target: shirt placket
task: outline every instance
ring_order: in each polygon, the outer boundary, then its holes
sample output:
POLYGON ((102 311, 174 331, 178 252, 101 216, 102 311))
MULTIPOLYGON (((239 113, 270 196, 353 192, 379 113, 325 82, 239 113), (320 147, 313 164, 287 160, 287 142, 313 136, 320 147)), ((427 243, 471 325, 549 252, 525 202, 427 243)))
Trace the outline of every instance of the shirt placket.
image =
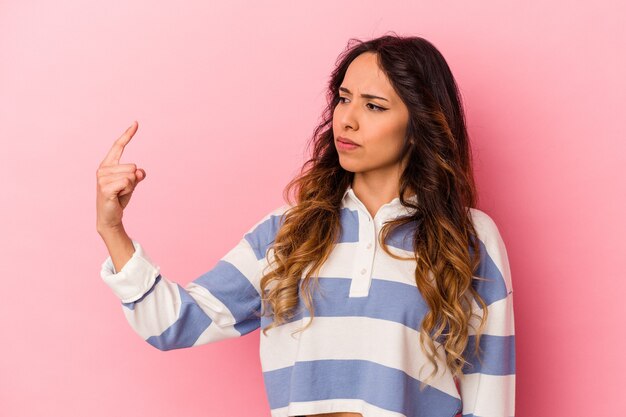
POLYGON ((376 237, 378 230, 375 221, 368 213, 364 213, 363 210, 358 210, 358 216, 359 238, 355 252, 351 278, 349 297, 364 297, 368 296, 371 284, 372 274, 376 245, 376 237))

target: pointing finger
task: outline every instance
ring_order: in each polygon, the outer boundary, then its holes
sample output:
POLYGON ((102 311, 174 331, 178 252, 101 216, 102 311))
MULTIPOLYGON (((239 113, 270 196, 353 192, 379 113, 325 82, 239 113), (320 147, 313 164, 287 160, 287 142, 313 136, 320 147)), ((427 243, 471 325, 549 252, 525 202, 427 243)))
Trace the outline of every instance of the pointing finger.
POLYGON ((118 164, 121 157, 124 149, 127 144, 137 131, 138 125, 135 120, 126 130, 113 144, 108 153, 100 165, 111 165, 118 164))

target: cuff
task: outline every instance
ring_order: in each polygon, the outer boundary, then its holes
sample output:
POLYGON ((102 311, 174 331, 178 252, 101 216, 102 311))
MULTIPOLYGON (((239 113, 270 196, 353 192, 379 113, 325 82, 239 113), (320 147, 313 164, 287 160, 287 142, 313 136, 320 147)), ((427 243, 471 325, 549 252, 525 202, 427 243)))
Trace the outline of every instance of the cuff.
POLYGON ((131 238, 135 251, 132 256, 117 274, 110 255, 102 264, 100 275, 103 280, 123 303, 127 303, 135 301, 142 297, 154 284, 156 279, 160 272, 160 267, 153 262, 145 252, 140 244, 131 238))

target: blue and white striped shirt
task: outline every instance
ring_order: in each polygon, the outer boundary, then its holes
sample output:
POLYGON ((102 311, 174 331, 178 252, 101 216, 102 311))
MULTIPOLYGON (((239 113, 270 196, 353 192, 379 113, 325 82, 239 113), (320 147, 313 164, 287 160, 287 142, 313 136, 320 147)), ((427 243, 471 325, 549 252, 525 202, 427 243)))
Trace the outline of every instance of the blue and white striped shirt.
MULTIPOLYGON (((452 417, 456 415, 490 417, 513 417, 515 405, 515 344, 512 283, 506 249, 495 222, 485 213, 475 208, 470 209, 480 242, 481 262, 475 274, 489 280, 473 282, 488 306, 489 316, 481 342, 484 355, 482 365, 473 355, 475 332, 471 327, 466 356, 473 366, 464 368, 464 374, 458 381, 452 377, 439 350, 440 371, 423 392, 419 390, 420 381, 434 369, 420 349, 419 328, 428 308, 415 283, 415 260, 396 260, 381 249, 377 238, 384 221, 409 213, 397 198, 382 206, 373 218, 350 186, 341 202, 341 231, 330 256, 319 272, 319 291, 314 291, 315 315, 309 328, 292 336, 292 332, 308 323, 310 316, 301 298, 297 315, 282 325, 260 334, 260 359, 272 417, 283 417, 336 412, 357 412, 366 417, 452 417)), ((121 301, 124 314, 134 331, 151 345, 161 350, 186 348, 241 336, 266 327, 271 321, 270 317, 256 317, 261 305, 259 280, 268 264, 265 257, 281 224, 282 215, 290 206, 284 205, 263 216, 213 268, 184 287, 166 278, 139 243, 133 239, 135 252, 120 272, 116 272, 110 257, 102 264, 101 277, 121 301)), ((392 252, 405 257, 412 256, 412 235, 409 227, 393 232, 386 242, 392 252)), ((474 302, 478 316, 481 308, 474 302)), ((471 322, 477 328, 479 320, 471 322)))

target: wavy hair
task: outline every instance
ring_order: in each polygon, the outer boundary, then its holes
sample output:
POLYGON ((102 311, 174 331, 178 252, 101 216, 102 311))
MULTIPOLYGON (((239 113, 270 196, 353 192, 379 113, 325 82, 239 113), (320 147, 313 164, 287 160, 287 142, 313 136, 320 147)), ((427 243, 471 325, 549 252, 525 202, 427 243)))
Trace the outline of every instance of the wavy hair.
MULTIPOLYGON (((470 207, 475 207, 477 201, 469 141, 461 98, 454 78, 444 58, 432 43, 421 37, 401 37, 393 33, 367 41, 352 38, 337 60, 328 84, 327 107, 307 146, 313 148, 311 156, 284 189, 284 197, 290 204, 266 258, 272 269, 261 277, 263 307, 261 315, 273 314, 273 321, 262 332, 286 322, 294 316, 300 292, 313 320, 312 284, 318 285, 317 274, 332 251, 340 230, 340 204, 347 187, 352 184, 354 173, 342 169, 335 146, 332 125, 333 112, 339 101, 339 89, 350 63, 363 52, 376 53, 379 68, 386 74, 396 92, 409 109, 409 118, 402 156, 408 155, 408 164, 401 174, 399 186, 400 204, 411 209, 409 214, 384 223, 379 238, 383 250, 395 259, 412 259, 416 260, 415 283, 429 308, 420 325, 420 345, 435 369, 421 385, 421 389, 440 370, 436 359, 438 347, 443 347, 446 365, 455 378, 462 373, 463 367, 470 364, 463 355, 469 341, 469 328, 473 314, 482 319, 476 333, 475 355, 479 357, 480 339, 487 317, 486 305, 472 284, 480 258, 477 234, 472 222, 470 207), (413 242, 414 257, 404 258, 391 253, 385 242, 394 229, 410 224, 415 230, 413 242), (472 312, 472 299, 482 308, 482 316, 472 312), (415 202, 407 199, 408 190, 414 190, 418 196, 415 202), (433 340, 440 342, 437 348, 433 340)), ((311 322, 297 331, 305 330, 311 322)))

